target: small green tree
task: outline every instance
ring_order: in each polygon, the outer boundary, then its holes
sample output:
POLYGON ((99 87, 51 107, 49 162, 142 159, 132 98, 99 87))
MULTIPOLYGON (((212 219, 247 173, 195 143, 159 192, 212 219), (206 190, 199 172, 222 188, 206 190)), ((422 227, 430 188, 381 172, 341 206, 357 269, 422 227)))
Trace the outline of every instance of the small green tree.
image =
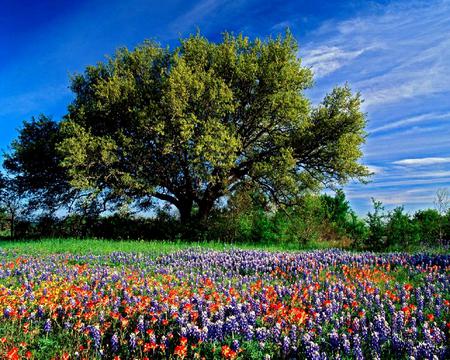
POLYGON ((436 244, 439 240, 440 236, 441 218, 441 214, 435 209, 418 210, 414 215, 414 220, 418 227, 419 231, 420 242, 424 244, 436 244))
POLYGON ((9 178, 4 176, 0 176, 0 208, 5 216, 6 213, 8 230, 11 238, 15 238, 16 234, 16 226, 19 220, 24 217, 27 213, 27 209, 24 205, 24 197, 23 192, 19 186, 19 184, 13 178, 9 178))
POLYGON ((417 223, 412 221, 408 215, 404 211, 404 209, 401 205, 388 214, 388 219, 386 228, 387 242, 387 246, 397 246, 404 249, 411 245, 418 243, 420 237, 419 232, 419 227, 417 223))
POLYGON ((338 189, 335 194, 335 196, 332 196, 325 194, 321 196, 322 202, 323 202, 327 219, 333 224, 340 234, 343 235, 345 234, 347 224, 350 219, 351 208, 349 203, 346 199, 344 191, 342 189, 338 189))
POLYGON ((445 242, 448 246, 450 243, 450 209, 449 209, 445 217, 444 222, 444 227, 443 225, 444 232, 445 242))
POLYGON ((372 250, 380 251, 386 249, 387 242, 386 233, 386 227, 385 220, 386 216, 384 212, 384 208, 381 202, 376 200, 372 197, 373 212, 369 212, 367 216, 367 220, 369 231, 365 247, 372 250))
POLYGON ((354 247, 361 247, 367 239, 368 230, 364 221, 358 217, 354 211, 351 208, 350 204, 346 198, 344 191, 339 188, 336 192, 334 197, 326 194, 321 196, 323 204, 326 218, 331 225, 336 231, 338 236, 346 237, 352 240, 354 247))
POLYGON ((369 234, 369 229, 365 221, 359 217, 354 211, 350 211, 350 218, 347 222, 346 227, 346 234, 353 240, 352 247, 357 248, 363 248, 367 241, 369 234))
POLYGON ((41 114, 38 118, 33 118, 29 121, 25 121, 19 132, 18 138, 13 141, 10 147, 10 151, 4 155, 4 167, 15 184, 22 194, 28 201, 28 206, 32 209, 43 210, 52 213, 62 206, 67 205, 74 200, 77 191, 70 185, 67 171, 61 164, 62 158, 55 147, 63 140, 59 123, 41 114))

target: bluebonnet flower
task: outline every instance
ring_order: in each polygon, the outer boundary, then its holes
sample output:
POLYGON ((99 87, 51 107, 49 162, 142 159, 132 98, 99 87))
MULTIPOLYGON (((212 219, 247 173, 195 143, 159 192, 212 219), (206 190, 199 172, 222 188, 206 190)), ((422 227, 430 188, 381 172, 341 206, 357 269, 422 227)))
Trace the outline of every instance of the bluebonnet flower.
POLYGON ((92 339, 93 340, 94 348, 98 350, 99 348, 100 350, 101 342, 101 334, 97 326, 89 325, 87 328, 92 339))
POLYGON ((47 319, 44 324, 44 328, 43 326, 44 332, 48 333, 52 330, 52 326, 51 321, 50 319, 47 319))
POLYGON ((136 347, 136 335, 133 333, 131 333, 129 337, 129 346, 131 350, 134 350, 136 347))
POLYGON ((236 339, 232 341, 231 348, 234 351, 238 351, 240 347, 239 341, 236 339))
POLYGON ((339 336, 335 329, 333 329, 329 336, 329 341, 333 350, 337 350, 339 347, 339 336))
POLYGON ((117 353, 119 349, 119 339, 116 333, 114 333, 111 338, 111 339, 110 343, 111 347, 113 353, 117 353))

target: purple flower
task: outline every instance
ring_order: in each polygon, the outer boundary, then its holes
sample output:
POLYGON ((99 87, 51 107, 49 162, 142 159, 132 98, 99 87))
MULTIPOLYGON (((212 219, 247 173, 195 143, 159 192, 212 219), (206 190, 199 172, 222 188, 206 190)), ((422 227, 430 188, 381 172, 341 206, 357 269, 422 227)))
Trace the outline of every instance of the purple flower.
POLYGON ((114 333, 111 338, 111 339, 110 343, 111 347, 113 353, 117 353, 119 349, 119 339, 116 333, 114 333))
POLYGON ((100 349, 101 345, 101 334, 99 329, 98 328, 98 327, 91 325, 90 324, 87 328, 89 332, 89 334, 93 341, 94 347, 96 350, 100 349))
POLYGON ((43 326, 44 332, 49 333, 52 329, 51 320, 49 319, 47 319, 44 324, 44 328, 43 326))
POLYGON ((134 350, 136 347, 136 335, 133 333, 131 333, 129 339, 129 345, 131 350, 134 350))

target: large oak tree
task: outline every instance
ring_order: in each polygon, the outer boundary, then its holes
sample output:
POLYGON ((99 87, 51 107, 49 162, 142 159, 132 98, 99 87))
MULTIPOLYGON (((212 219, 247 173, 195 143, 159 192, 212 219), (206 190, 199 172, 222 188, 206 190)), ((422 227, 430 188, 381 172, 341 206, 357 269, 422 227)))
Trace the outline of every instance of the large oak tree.
POLYGON ((123 48, 107 61, 86 68, 85 72, 72 78, 72 88, 76 96, 62 125, 65 137, 59 148, 75 188, 108 191, 116 197, 143 200, 160 199, 173 204, 179 211, 182 222, 194 217, 200 220, 206 219, 217 200, 233 191, 243 184, 251 184, 265 193, 276 203, 291 203, 303 190, 336 183, 344 183, 352 178, 362 179, 369 174, 367 169, 358 162, 362 154, 360 148, 365 138, 365 117, 360 108, 361 100, 358 94, 354 95, 347 86, 333 89, 318 106, 312 106, 303 92, 312 85, 312 71, 301 65, 296 41, 291 34, 263 40, 225 34, 221 42, 215 43, 198 34, 182 40, 177 48, 172 50, 151 42, 146 42, 132 51, 123 48))

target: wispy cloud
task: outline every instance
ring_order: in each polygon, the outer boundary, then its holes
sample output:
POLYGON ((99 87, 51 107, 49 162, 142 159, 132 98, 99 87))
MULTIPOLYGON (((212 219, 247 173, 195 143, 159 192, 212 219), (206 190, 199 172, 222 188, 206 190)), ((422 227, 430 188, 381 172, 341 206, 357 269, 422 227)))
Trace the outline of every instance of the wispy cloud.
POLYGON ((375 175, 383 173, 385 169, 384 168, 384 167, 372 165, 366 165, 366 166, 369 170, 369 171, 375 175))
POLYGON ((193 26, 197 26, 204 19, 209 16, 216 11, 221 7, 233 1, 230 0, 200 0, 189 10, 174 20, 169 26, 173 31, 178 32, 182 32, 189 29, 193 26))
POLYGON ((398 190, 374 191, 369 191, 363 194, 358 192, 355 193, 351 192, 347 192, 347 197, 351 200, 364 200, 368 203, 370 203, 370 199, 373 198, 383 203, 383 205, 392 206, 400 206, 405 204, 425 206, 432 203, 434 197, 435 189, 428 189, 424 191, 420 189, 416 189, 400 191, 398 190))
POLYGON ((416 116, 410 117, 389 123, 385 125, 380 126, 370 130, 370 133, 373 134, 380 132, 409 126, 414 124, 431 121, 435 122, 439 120, 450 120, 450 111, 442 114, 428 113, 416 116))
POLYGON ((303 65, 311 68, 316 78, 320 78, 332 73, 349 63, 354 59, 370 49, 370 48, 351 50, 345 50, 336 46, 330 46, 324 45, 305 52, 303 63, 303 65))
POLYGON ((364 95, 366 108, 401 101, 405 99, 450 91, 450 39, 447 34, 450 33, 450 1, 436 1, 392 3, 381 10, 342 22, 331 21, 325 24, 317 33, 317 38, 306 45, 306 52, 303 53, 306 63, 311 63, 318 76, 328 75, 339 70, 342 78, 350 81, 364 95), (368 49, 370 49, 370 56, 365 56, 368 49))
POLYGON ((450 157, 430 157, 426 158, 418 158, 404 159, 392 162, 396 165, 413 166, 424 166, 440 164, 450 163, 450 157))

